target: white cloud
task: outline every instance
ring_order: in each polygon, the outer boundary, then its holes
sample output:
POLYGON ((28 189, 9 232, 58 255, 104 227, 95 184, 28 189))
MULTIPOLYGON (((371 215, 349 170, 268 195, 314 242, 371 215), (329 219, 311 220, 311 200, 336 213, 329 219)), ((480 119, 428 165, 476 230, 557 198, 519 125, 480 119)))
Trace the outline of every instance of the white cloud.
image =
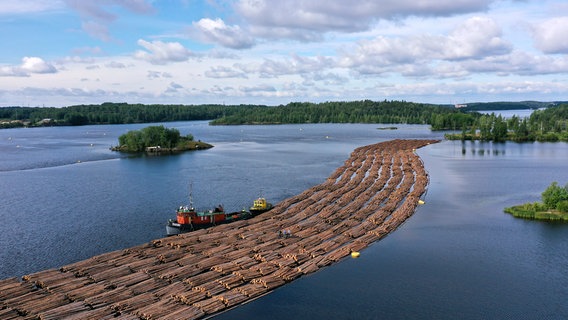
POLYGON ((480 60, 463 62, 462 66, 472 73, 495 73, 502 76, 509 75, 527 75, 531 76, 553 74, 568 73, 568 57, 564 56, 553 57, 549 56, 534 55, 524 52, 516 51, 507 55, 495 57, 488 57, 480 60))
POLYGON ((123 69, 127 67, 125 63, 115 61, 111 61, 111 62, 105 64, 105 67, 110 68, 119 69, 123 69))
POLYGON ((449 53, 445 57, 449 59, 475 58, 492 55, 499 55, 507 53, 511 50, 511 45, 502 38, 502 33, 501 29, 496 22, 492 19, 484 17, 474 17, 467 20, 450 34, 446 44, 452 46, 448 48, 449 53))
POLYGON ((363 74, 378 74, 396 72, 409 75, 416 74, 422 74, 428 70, 427 66, 431 65, 433 69, 439 62, 472 59, 480 59, 490 56, 497 56, 509 53, 512 47, 507 41, 503 39, 500 27, 492 19, 480 17, 473 17, 466 20, 446 35, 439 35, 421 34, 404 37, 390 37, 380 36, 374 39, 360 41, 354 52, 347 51, 339 61, 340 66, 352 68, 363 74))
POLYGON ((105 41, 110 41, 112 38, 108 29, 108 25, 105 23, 97 21, 86 21, 82 23, 82 29, 88 34, 95 38, 105 41))
POLYGON ((140 39, 137 43, 146 49, 146 51, 142 50, 137 51, 134 55, 136 58, 145 60, 153 64, 165 64, 173 62, 179 62, 187 60, 194 55, 193 53, 178 42, 170 42, 154 41, 150 42, 140 39))
POLYGON ((319 72, 334 65, 334 59, 319 56, 315 57, 307 57, 299 56, 294 54, 291 58, 275 59, 265 58, 261 63, 236 63, 234 66, 246 73, 257 73, 262 78, 276 78, 283 75, 298 75, 311 72, 319 72))
POLYGON ((545 53, 550 53, 554 54, 563 53, 568 53, 568 16, 563 17, 558 17, 547 20, 535 26, 533 30, 533 38, 534 38, 536 47, 545 53))
POLYGON ((324 32, 357 32, 369 29, 377 20, 386 19, 398 19, 413 16, 427 17, 444 16, 482 11, 487 10, 489 5, 493 0, 447 0, 427 1, 405 0, 386 0, 380 1, 364 0, 354 3, 350 1, 338 0, 320 1, 298 0, 241 0, 236 3, 235 8, 250 26, 250 30, 259 36, 267 38, 292 38, 306 41, 321 40, 324 32))
POLYGON ((174 82, 170 82, 170 83, 165 91, 165 93, 177 93, 179 90, 184 88, 183 86, 179 84, 174 82))
POLYGON ((105 41, 109 41, 113 38, 110 36, 109 25, 117 19, 119 19, 117 15, 110 10, 117 7, 124 8, 131 12, 139 14, 148 14, 154 12, 154 9, 150 3, 145 0, 107 0, 103 1, 91 0, 63 0, 69 7, 78 12, 82 19, 82 28, 86 33, 95 38, 105 41))
POLYGON ((275 92, 277 91, 275 87, 271 86, 272 85, 258 84, 260 85, 250 86, 240 86, 239 89, 242 92, 247 93, 253 95, 259 94, 263 94, 275 92))
POLYGON ((246 73, 234 69, 230 67, 220 66, 216 66, 218 67, 211 67, 211 69, 206 71, 204 76, 211 78, 247 78, 247 77, 246 73))
POLYGON ((31 73, 52 73, 56 72, 55 67, 49 63, 46 62, 42 59, 38 57, 24 57, 22 60, 22 64, 20 68, 25 71, 31 73))
POLYGON ((32 74, 56 73, 57 69, 51 64, 38 57, 24 57, 21 64, 17 66, 8 66, 0 67, 0 76, 9 76, 26 77, 32 74))
POLYGON ((168 78, 172 78, 172 76, 170 73, 166 72, 162 72, 158 71, 148 70, 147 73, 147 78, 150 79, 168 78))
MULTIPOLYGON (((26 95, 25 101, 66 105, 110 100, 155 103, 218 103, 223 102, 276 104, 303 100, 314 101, 387 98, 446 103, 455 95, 466 98, 475 97, 519 100, 523 97, 533 99, 562 98, 568 90, 568 37, 568 17, 551 17, 566 12, 565 0, 548 0, 544 3, 514 0, 415 0, 353 1, 338 0, 322 1, 294 0, 233 0, 218 7, 219 2, 200 2, 199 11, 190 0, 185 7, 179 7, 171 1, 139 0, 69 0, 65 2, 71 9, 49 7, 51 1, 19 1, 21 11, 29 12, 28 21, 34 12, 42 12, 30 27, 35 29, 12 41, 14 50, 4 50, 4 62, 0 62, 1 104, 21 103, 20 93, 26 95), (96 40, 76 35, 80 23, 96 40), (34 57, 39 52, 55 59, 48 61, 34 57), (129 24, 124 30, 112 29, 118 22, 129 24), (156 15, 141 18, 135 15, 150 13, 155 8, 156 15), (46 33, 39 32, 38 24, 49 26, 46 33), (191 40, 187 39, 188 22, 192 31, 191 40), (97 38, 109 41, 101 45, 97 38)), ((18 15, 0 17, 13 27, 25 24, 18 15)), ((6 4, 16 4, 14 0, 0 1, 0 15, 6 4)))
POLYGON ((9 14, 25 14, 42 12, 62 9, 64 5, 61 0, 28 0, 24 1, 20 0, 2 0, 2 4, 0 6, 0 15, 9 14))
POLYGON ((225 24, 223 20, 219 19, 214 20, 205 18, 193 23, 194 30, 196 31, 203 40, 207 42, 218 43, 223 46, 234 49, 243 49, 252 47, 254 43, 253 37, 251 37, 238 26, 229 26, 225 24))

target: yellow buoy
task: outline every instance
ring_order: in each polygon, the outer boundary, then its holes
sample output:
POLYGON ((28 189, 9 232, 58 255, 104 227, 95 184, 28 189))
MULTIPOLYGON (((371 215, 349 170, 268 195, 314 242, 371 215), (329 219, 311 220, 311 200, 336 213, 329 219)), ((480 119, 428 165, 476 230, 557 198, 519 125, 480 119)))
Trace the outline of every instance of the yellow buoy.
POLYGON ((358 258, 360 255, 360 253, 356 251, 352 251, 354 252, 351 252, 351 257, 354 258, 358 258))
POLYGON ((418 204, 422 205, 426 203, 422 200, 420 200, 419 199, 418 204))

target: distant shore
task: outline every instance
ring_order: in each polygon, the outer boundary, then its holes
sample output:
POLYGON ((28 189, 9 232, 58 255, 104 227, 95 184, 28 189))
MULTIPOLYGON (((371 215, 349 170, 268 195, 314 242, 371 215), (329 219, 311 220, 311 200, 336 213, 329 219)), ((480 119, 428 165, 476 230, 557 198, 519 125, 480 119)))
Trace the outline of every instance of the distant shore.
POLYGON ((568 213, 563 213, 556 210, 541 211, 531 210, 527 210, 524 205, 515 206, 506 208, 504 210, 505 213, 508 213, 515 217, 520 218, 534 220, 561 221, 568 221, 568 213))

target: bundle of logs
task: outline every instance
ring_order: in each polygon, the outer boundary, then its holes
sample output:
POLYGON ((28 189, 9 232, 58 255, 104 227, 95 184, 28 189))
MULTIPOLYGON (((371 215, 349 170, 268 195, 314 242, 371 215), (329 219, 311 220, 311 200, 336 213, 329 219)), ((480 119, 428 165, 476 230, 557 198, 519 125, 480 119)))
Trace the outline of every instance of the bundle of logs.
POLYGON ((197 319, 216 313, 262 295, 302 276, 316 271, 372 244, 394 230, 413 214, 427 187, 428 177, 420 158, 415 154, 415 150, 438 140, 394 140, 357 148, 350 156, 326 181, 280 203, 270 211, 250 219, 152 241, 144 245, 100 255, 56 269, 51 269, 17 278, 0 280, 0 319, 6 319, 197 319))

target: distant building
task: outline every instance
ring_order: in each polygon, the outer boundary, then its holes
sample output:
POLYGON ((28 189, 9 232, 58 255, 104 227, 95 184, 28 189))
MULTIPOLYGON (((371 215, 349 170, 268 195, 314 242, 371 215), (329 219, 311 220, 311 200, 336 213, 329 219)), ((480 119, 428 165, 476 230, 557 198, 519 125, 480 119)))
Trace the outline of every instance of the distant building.
POLYGON ((459 109, 460 108, 465 108, 469 105, 465 104, 455 104, 454 107, 459 109))
POLYGON ((146 147, 146 152, 161 152, 161 146, 149 146, 151 147, 146 147))

